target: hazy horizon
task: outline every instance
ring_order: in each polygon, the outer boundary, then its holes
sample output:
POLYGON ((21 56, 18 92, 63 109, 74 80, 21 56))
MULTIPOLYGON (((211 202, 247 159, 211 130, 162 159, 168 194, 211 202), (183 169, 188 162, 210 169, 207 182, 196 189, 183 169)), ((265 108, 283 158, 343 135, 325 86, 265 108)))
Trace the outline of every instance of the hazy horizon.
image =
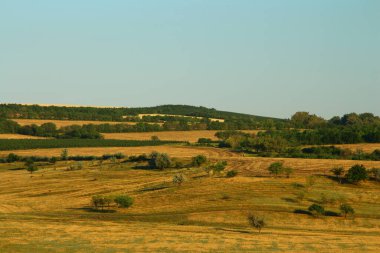
POLYGON ((195 1, 74 1, 54 2, 45 0, 21 1, 1 1, 0 6, 0 103, 64 104, 139 107, 167 104, 183 104, 213 108, 221 110, 288 119, 295 111, 306 111, 327 118, 353 112, 359 113, 368 112, 380 115, 380 32, 380 1, 331 0, 309 1, 294 0, 288 1, 273 0, 265 1, 195 1))

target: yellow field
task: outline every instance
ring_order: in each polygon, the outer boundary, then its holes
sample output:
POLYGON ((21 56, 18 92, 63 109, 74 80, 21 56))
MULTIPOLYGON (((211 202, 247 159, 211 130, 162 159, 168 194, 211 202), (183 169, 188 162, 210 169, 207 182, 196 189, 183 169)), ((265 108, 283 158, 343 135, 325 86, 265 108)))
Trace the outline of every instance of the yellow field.
MULTIPOLYGON (((277 161, 283 161, 285 166, 293 167, 295 175, 303 176, 310 174, 330 174, 330 169, 334 167, 341 166, 347 169, 356 164, 362 164, 369 168, 380 168, 380 161, 366 161, 344 160, 322 159, 277 158, 255 157, 245 157, 240 153, 231 152, 225 149, 206 147, 170 146, 150 146, 146 147, 110 147, 88 148, 68 148, 69 155, 92 155, 99 156, 106 154, 122 153, 128 156, 143 154, 148 154, 154 151, 168 154, 173 157, 186 158, 190 158, 199 154, 203 154, 212 160, 224 160, 228 162, 228 168, 235 169, 244 175, 249 176, 268 176, 267 168, 270 164, 277 161)), ((23 156, 58 156, 62 153, 62 148, 56 149, 44 149, 24 150, 0 151, 0 156, 5 156, 11 153, 23 156)))
MULTIPOLYGON (((196 131, 168 131, 154 132, 132 133, 101 133, 107 139, 133 140, 150 140, 152 136, 157 136, 161 140, 187 141, 190 142, 197 142, 199 138, 209 138, 213 140, 217 140, 215 133, 219 131, 211 130, 200 130, 196 131)), ((261 130, 243 130, 243 132, 251 133, 255 134, 261 130)))
MULTIPOLYGON (((228 169, 240 170, 238 177, 228 178, 219 176, 209 177, 201 168, 179 169, 170 169, 163 171, 140 169, 133 163, 111 163, 85 162, 83 170, 71 171, 66 170, 70 163, 60 162, 55 165, 45 165, 31 177, 25 170, 14 170, 23 164, 0 164, 0 252, 274 252, 377 252, 380 246, 380 184, 369 181, 359 186, 343 185, 321 176, 316 177, 315 185, 303 190, 307 196, 302 200, 295 199, 300 186, 305 185, 307 175, 324 174, 324 167, 338 162, 348 166, 352 161, 340 161, 283 159, 288 166, 293 165, 297 171, 291 179, 267 177, 264 165, 274 159, 243 157, 227 151, 205 148, 165 147, 169 153, 185 157, 203 152, 215 158, 226 159, 229 163, 228 169), (355 220, 338 217, 314 218, 308 215, 293 213, 297 209, 305 210, 310 205, 319 201, 322 195, 338 197, 338 203, 325 204, 326 210, 338 212, 339 201, 350 203, 356 210, 355 220), (90 207, 91 196, 98 194, 113 194, 126 193, 134 198, 134 204, 130 209, 111 208, 117 212, 106 213, 94 212, 90 207), (265 217, 266 225, 261 233, 247 226, 246 216, 249 211, 265 217), (171 184, 172 176, 181 172, 187 179, 181 187, 171 184), (258 172, 261 176, 255 177, 258 172)), ((141 150, 148 153, 150 147, 141 150)))
POLYGON ((17 134, 0 134, 0 139, 48 139, 44 137, 33 136, 17 134))
MULTIPOLYGON (((30 119, 11 119, 14 121, 23 126, 26 125, 36 124, 37 125, 41 125, 45 123, 49 123, 51 122, 55 124, 58 128, 67 126, 76 125, 95 124, 95 125, 102 124, 123 124, 134 125, 137 123, 135 122, 125 122, 105 121, 85 121, 65 120, 50 120, 30 119)), ((159 124, 163 124, 161 123, 156 123, 159 124)))
POLYGON ((362 143, 360 144, 343 144, 333 145, 340 148, 342 148, 349 149, 353 151, 360 150, 361 150, 368 153, 372 152, 377 149, 379 149, 380 151, 380 143, 362 143))

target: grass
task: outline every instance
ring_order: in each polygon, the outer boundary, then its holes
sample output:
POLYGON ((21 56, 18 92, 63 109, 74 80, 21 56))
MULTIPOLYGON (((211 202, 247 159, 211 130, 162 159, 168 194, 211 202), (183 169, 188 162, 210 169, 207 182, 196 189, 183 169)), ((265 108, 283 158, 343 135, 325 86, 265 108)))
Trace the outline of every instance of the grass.
POLYGON ((0 134, 0 139, 47 139, 46 137, 42 137, 26 135, 16 134, 0 134))
MULTIPOLYGON (((84 162, 84 170, 66 171, 71 162, 59 162, 55 165, 43 165, 32 177, 25 170, 10 170, 20 164, 2 164, 0 170, 0 244, 1 252, 171 252, 179 251, 192 252, 275 252, 339 252, 343 250, 354 252, 376 252, 380 246, 378 239, 380 235, 380 184, 373 182, 367 182, 358 186, 342 185, 323 176, 325 167, 330 168, 330 162, 342 163, 347 167, 351 161, 336 161, 312 159, 283 159, 286 165, 295 167, 295 173, 292 178, 269 178, 265 167, 275 158, 248 158, 221 149, 178 146, 160 146, 156 147, 130 147, 128 151, 149 153, 151 148, 157 148, 160 153, 164 149, 187 162, 190 156, 204 152, 212 159, 227 160, 229 168, 237 170, 240 174, 233 178, 202 176, 206 174, 201 168, 175 169, 160 171, 136 169, 136 163, 123 163, 122 168, 109 161, 104 162, 101 169, 96 163, 84 162), (303 210, 320 199, 322 192, 326 196, 344 196, 345 201, 353 206, 356 212, 355 219, 345 219, 341 217, 330 217, 314 218, 309 215, 293 213, 297 209, 303 210), (89 212, 91 196, 98 194, 116 194, 127 193, 135 199, 134 205, 128 209, 114 208, 114 213, 89 212), (260 234, 248 226, 245 215, 250 211, 265 218, 267 225, 260 234), (181 187, 171 184, 172 176, 181 172, 187 179, 181 187), (306 176, 315 175, 316 181, 312 187, 306 188, 306 176), (295 200, 295 193, 305 190, 305 199, 295 200)), ((325 204, 326 210, 339 212, 338 202, 325 204)))

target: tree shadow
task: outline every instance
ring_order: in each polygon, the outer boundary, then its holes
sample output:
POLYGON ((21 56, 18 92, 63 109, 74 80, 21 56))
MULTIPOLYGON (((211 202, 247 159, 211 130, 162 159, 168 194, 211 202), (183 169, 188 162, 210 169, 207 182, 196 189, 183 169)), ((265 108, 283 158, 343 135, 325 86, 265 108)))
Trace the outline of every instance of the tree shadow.
POLYGON ((116 213, 116 210, 110 209, 103 209, 103 210, 90 207, 83 207, 81 208, 68 208, 66 209, 73 210, 77 210, 89 212, 96 213, 116 213))
POLYGON ((16 171, 21 170, 25 170, 25 168, 21 167, 17 168, 11 168, 7 170, 16 171))

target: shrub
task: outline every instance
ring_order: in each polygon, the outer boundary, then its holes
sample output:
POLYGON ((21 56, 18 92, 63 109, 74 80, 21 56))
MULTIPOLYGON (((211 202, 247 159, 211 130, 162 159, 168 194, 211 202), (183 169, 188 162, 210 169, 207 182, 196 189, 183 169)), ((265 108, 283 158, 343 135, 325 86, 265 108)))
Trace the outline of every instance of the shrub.
POLYGON ((192 165, 198 167, 207 162, 207 160, 206 156, 202 155, 198 155, 192 158, 192 165))
POLYGON ((112 202, 112 198, 108 196, 107 196, 96 195, 92 197, 92 205, 96 208, 94 209, 98 209, 100 208, 103 212, 104 208, 105 207, 110 207, 110 205, 112 202))
POLYGON ((313 205, 309 206, 308 211, 310 211, 310 213, 314 216, 320 216, 325 214, 325 212, 324 207, 316 204, 311 204, 313 205))
POLYGON ((133 200, 130 196, 126 195, 119 195, 114 198, 114 202, 118 205, 119 209, 120 207, 123 208, 127 208, 131 206, 132 206, 133 202, 133 200))
POLYGON ((251 226, 259 230, 259 234, 261 231, 261 230, 265 225, 265 223, 264 218, 261 218, 255 215, 250 213, 251 214, 248 214, 247 218, 250 225, 251 226))
POLYGON ((268 168, 269 173, 275 175, 275 177, 276 177, 283 172, 283 163, 281 162, 275 162, 271 164, 268 168))
POLYGON ((353 215, 355 213, 353 208, 350 205, 346 204, 342 204, 340 207, 341 214, 344 215, 345 219, 347 216, 348 215, 353 215))
POLYGON ((68 158, 68 150, 67 149, 63 149, 61 153, 61 160, 67 160, 68 158))
POLYGON ((154 141, 159 141, 160 140, 158 136, 151 136, 151 140, 154 141))
POLYGON ((348 171, 345 176, 347 181, 350 183, 356 184, 360 182, 361 181, 368 179, 368 173, 366 169, 363 165, 353 165, 348 171))
POLYGON ((199 138, 198 141, 199 144, 208 144, 212 143, 212 140, 209 138, 199 138))
POLYGON ((20 160, 20 156, 17 155, 13 153, 10 153, 7 157, 6 161, 9 163, 15 162, 20 160))
POLYGON ((167 153, 163 153, 153 152, 150 156, 150 158, 149 163, 152 168, 162 170, 166 168, 169 168, 171 164, 171 160, 167 153))
POLYGON ((185 180, 184 176, 181 174, 177 174, 173 176, 172 182, 177 185, 179 186, 183 185, 182 184, 185 180))
POLYGON ((344 168, 342 167, 337 167, 330 170, 330 171, 335 175, 338 180, 339 178, 339 182, 342 183, 342 177, 344 173, 344 168))
POLYGON ((32 174, 33 172, 38 171, 38 168, 33 164, 31 164, 25 169, 32 174))
POLYGON ((230 178, 234 177, 239 173, 235 170, 231 170, 227 172, 226 177, 230 178))

